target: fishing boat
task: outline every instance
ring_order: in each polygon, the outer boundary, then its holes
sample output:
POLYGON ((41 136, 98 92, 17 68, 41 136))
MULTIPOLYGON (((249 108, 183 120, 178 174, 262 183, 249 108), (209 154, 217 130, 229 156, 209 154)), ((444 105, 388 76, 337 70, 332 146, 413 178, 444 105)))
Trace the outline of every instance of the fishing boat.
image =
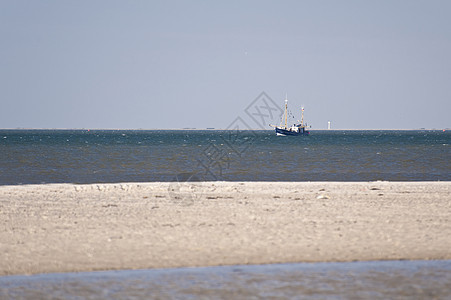
POLYGON ((299 124, 293 124, 292 126, 288 127, 288 100, 286 96, 285 103, 285 108, 283 117, 282 122, 284 121, 284 126, 282 123, 278 126, 274 125, 270 125, 270 126, 275 128, 275 131, 278 136, 300 136, 309 135, 309 131, 306 129, 308 128, 306 123, 304 123, 304 109, 302 106, 301 111, 301 120, 299 124))

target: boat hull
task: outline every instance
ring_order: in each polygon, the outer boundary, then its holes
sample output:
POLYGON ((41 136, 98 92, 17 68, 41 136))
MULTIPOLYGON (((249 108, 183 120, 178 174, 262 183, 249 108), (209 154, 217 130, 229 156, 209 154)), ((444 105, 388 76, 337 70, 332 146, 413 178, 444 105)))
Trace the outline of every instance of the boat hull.
POLYGON ((282 128, 276 127, 275 130, 277 135, 280 136, 302 136, 309 135, 309 131, 305 130, 305 128, 299 128, 299 131, 293 131, 282 128))

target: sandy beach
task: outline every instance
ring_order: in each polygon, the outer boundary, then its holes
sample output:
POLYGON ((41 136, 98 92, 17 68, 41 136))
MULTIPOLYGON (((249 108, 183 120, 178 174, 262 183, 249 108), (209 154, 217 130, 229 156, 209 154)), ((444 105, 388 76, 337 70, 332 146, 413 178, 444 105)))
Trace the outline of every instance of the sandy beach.
POLYGON ((123 269, 164 268, 172 267, 299 262, 422 259, 451 259, 451 182, 203 182, 187 184, 153 182, 149 183, 97 184, 87 185, 59 184, 12 186, 0 186, 0 275, 123 269))

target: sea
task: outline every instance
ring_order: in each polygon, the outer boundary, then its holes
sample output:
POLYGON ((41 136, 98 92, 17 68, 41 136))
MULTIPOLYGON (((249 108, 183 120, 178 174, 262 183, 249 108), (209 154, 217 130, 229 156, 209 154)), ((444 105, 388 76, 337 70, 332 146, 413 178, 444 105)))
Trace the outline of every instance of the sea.
MULTIPOLYGON (((279 137, 272 131, 256 130, 0 130, 0 185, 13 185, 63 183, 86 184, 92 183, 190 181, 398 181, 451 181, 451 131, 435 130, 312 130, 309 136, 279 137)), ((0 299, 258 299, 262 298, 281 299, 451 299, 451 260, 439 261, 388 261, 332 263, 302 263, 254 266, 224 266, 201 268, 185 268, 154 270, 132 270, 0 277, 0 299)))
POLYGON ((99 183, 221 180, 226 181, 373 181, 377 180, 398 181, 451 181, 451 131, 404 130, 373 130, 363 131, 337 130, 311 131, 309 136, 280 137, 275 135, 274 131, 255 130, 0 130, 0 185, 40 184, 45 183, 99 183))

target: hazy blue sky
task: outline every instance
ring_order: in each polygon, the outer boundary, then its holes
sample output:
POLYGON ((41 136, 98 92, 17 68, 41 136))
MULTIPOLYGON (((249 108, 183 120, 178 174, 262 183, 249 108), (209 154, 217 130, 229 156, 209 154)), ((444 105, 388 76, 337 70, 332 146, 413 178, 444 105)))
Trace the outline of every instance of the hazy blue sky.
POLYGON ((73 1, 36 1, 0 0, 0 128, 32 127, 39 128, 159 128, 207 127, 226 128, 263 91, 282 106, 287 92, 290 106, 296 113, 301 105, 305 106, 305 118, 314 129, 324 129, 330 119, 334 128, 383 129, 451 128, 451 1, 424 0, 354 1, 73 1))

